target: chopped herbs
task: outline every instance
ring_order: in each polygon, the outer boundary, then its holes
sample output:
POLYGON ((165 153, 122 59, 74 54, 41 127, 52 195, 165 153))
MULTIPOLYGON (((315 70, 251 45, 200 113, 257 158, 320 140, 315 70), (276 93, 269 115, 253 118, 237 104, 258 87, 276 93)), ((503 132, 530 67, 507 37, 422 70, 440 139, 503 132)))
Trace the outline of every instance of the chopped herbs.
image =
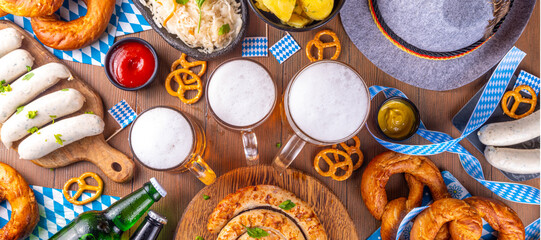
POLYGON ((32 68, 31 66, 26 66, 27 71, 29 72, 33 69, 32 68))
POLYGON ((92 111, 89 111, 85 112, 85 114, 94 114, 94 112, 92 111))
POLYGON ((204 238, 200 236, 198 236, 194 239, 197 240, 204 240, 204 238))
POLYGON ((209 200, 210 198, 210 196, 204 194, 203 197, 204 200, 209 200))
POLYGON ((61 91, 69 91, 69 89, 67 88, 63 88, 65 89, 61 89, 61 91))
POLYGON ((61 136, 63 135, 59 134, 55 134, 54 136, 56 140, 56 144, 57 143, 61 145, 63 145, 64 140, 61 139, 61 136))
POLYGON ((52 120, 52 124, 56 123, 55 122, 55 119, 58 117, 55 115, 49 115, 49 116, 52 120))
POLYGON ((201 8, 202 6, 206 0, 195 0, 196 3, 199 9, 199 16, 198 27, 198 31, 197 31, 199 34, 200 30, 202 15, 201 8))
POLYGON ((38 127, 35 126, 26 131, 32 134, 38 131, 39 130, 38 127))
POLYGON ((280 148, 282 146, 281 142, 277 142, 276 145, 277 148, 280 148))
POLYGON ((34 119, 37 115, 37 111, 38 113, 37 109, 36 111, 28 111, 27 117, 30 119, 34 119))
POLYGON ((264 237, 269 236, 269 233, 262 229, 257 227, 252 228, 241 225, 246 228, 246 231, 249 236, 253 238, 259 239, 264 237))
POLYGON ((278 206, 282 209, 286 210, 290 210, 294 207, 296 206, 291 200, 287 200, 283 202, 278 206))
POLYGON ((24 107, 25 106, 19 106, 16 111, 16 114, 18 114, 23 111, 24 107))
POLYGON ((185 5, 189 0, 176 0, 176 3, 179 4, 185 5))
POLYGON ((218 33, 219 35, 223 35, 229 33, 231 29, 230 30, 230 26, 229 24, 226 24, 222 25, 219 29, 218 33))
POLYGON ((31 79, 34 75, 35 74, 31 72, 31 73, 26 74, 22 79, 23 80, 27 80, 31 79))
POLYGON ((9 92, 13 89, 11 87, 9 83, 8 85, 5 80, 1 80, 3 81, 0 81, 0 93, 9 92))

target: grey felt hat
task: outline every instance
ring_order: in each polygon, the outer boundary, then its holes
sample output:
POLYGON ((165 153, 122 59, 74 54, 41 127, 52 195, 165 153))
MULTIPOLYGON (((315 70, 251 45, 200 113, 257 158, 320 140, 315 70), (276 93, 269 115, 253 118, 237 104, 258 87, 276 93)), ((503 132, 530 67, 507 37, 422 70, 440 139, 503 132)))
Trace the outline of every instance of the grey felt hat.
POLYGON ((519 37, 527 23, 535 5, 535 0, 494 0, 495 2, 488 0, 347 0, 341 12, 341 19, 347 34, 360 51, 375 65, 398 80, 421 88, 440 91, 454 89, 469 83, 488 71, 498 62, 513 45, 519 37))

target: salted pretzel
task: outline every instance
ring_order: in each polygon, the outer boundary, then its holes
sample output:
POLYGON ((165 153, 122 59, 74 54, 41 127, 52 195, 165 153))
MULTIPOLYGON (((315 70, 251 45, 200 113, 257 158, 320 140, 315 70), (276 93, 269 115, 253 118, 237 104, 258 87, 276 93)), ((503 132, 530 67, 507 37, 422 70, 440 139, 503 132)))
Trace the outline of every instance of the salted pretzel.
POLYGON ((341 46, 340 41, 335 33, 330 30, 323 30, 315 34, 315 38, 311 40, 307 43, 306 50, 306 54, 308 58, 311 62, 319 61, 323 59, 323 51, 325 48, 336 47, 335 52, 333 56, 331 58, 332 60, 336 60, 339 56, 341 51, 341 46), (327 35, 332 37, 333 41, 331 42, 323 42, 319 39, 324 35, 327 35), (318 54, 317 59, 312 56, 311 51, 314 46, 318 49, 318 54))
POLYGON ((171 95, 179 98, 183 103, 190 104, 196 103, 201 97, 203 92, 203 88, 202 83, 199 76, 188 69, 182 68, 183 69, 178 69, 171 72, 167 77, 165 81, 165 85, 167 92, 171 95), (196 96, 190 99, 186 99, 185 95, 187 91, 197 91, 196 96), (176 91, 172 90, 171 81, 173 78, 177 83, 179 85, 176 91), (184 80, 181 79, 181 75, 189 75, 191 78, 184 80))
MULTIPOLYGON (((351 158, 352 156, 353 155, 357 155, 358 159, 354 166, 353 167, 353 171, 357 170, 361 166, 363 162, 364 156, 361 150, 360 149, 360 142, 359 137, 355 136, 349 140, 354 140, 354 144, 353 146, 349 146, 347 142, 343 142, 339 144, 339 145, 351 158)), ((337 162, 339 157, 338 154, 334 153, 333 155, 335 159, 337 162)), ((338 145, 336 144, 332 145, 333 150, 334 149, 338 149, 338 145)), ((345 169, 346 165, 342 167, 343 171, 348 169, 345 169)))
POLYGON ((346 152, 336 149, 323 149, 318 153, 314 159, 314 167, 317 172, 321 175, 325 177, 330 177, 335 180, 339 181, 343 181, 349 178, 353 171, 353 164, 350 156, 346 152), (328 171, 322 171, 319 166, 320 159, 323 159, 329 167, 328 171), (340 157, 334 157, 334 161, 330 159, 327 154, 339 155, 343 157, 345 161, 339 161, 340 157), (344 169, 345 173, 341 176, 335 175, 338 168, 344 169))
POLYGON ((475 209, 481 218, 485 219, 490 226, 495 230, 498 231, 498 239, 515 240, 525 240, 525 229, 523 223, 515 212, 509 207, 499 200, 475 196, 465 199, 464 201, 475 209))
POLYGON ((72 178, 67 181, 64 186, 63 190, 63 194, 67 201, 73 204, 78 205, 83 205, 91 202, 97 199, 102 194, 103 190, 103 182, 101 178, 95 173, 91 172, 87 172, 78 177, 72 178), (86 191, 93 191, 96 193, 89 198, 85 200, 80 201, 76 200, 86 191), (74 196, 70 196, 69 191, 70 186, 75 183, 79 186, 74 196), (96 180, 98 184, 97 186, 92 185, 88 185, 85 180, 87 178, 92 178, 96 180))
MULTIPOLYGON (((179 59, 178 59, 172 63, 171 68, 171 72, 176 71, 179 65, 183 68, 187 69, 191 69, 192 67, 196 67, 200 66, 201 67, 198 73, 196 74, 200 77, 202 77, 205 73, 207 69, 207 62, 205 61, 198 61, 190 62, 186 59, 187 55, 184 53, 182 53, 179 59)), ((183 80, 187 82, 188 75, 183 75, 183 80)))
POLYGON ((519 119, 531 114, 535 109, 537 102, 537 97, 535 92, 530 86, 526 85, 522 85, 517 87, 513 90, 506 92, 503 97, 501 102, 504 113, 510 117, 517 119, 519 119), (525 103, 530 104, 530 109, 526 112, 517 116, 516 112, 518 107, 519 107, 520 103, 525 103), (522 90, 528 91, 532 98, 526 98, 521 95, 522 90), (514 102, 510 110, 508 107, 510 98, 514 98, 514 102))

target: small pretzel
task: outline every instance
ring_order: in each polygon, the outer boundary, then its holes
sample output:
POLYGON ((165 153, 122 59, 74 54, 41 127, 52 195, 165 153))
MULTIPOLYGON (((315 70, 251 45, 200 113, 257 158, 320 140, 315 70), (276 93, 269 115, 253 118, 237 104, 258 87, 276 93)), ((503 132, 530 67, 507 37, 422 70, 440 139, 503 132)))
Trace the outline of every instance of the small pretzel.
POLYGON ((336 33, 333 32, 329 30, 322 30, 315 35, 314 39, 310 40, 307 44, 306 49, 306 54, 308 58, 311 62, 319 61, 323 59, 323 52, 324 48, 336 47, 335 53, 334 54, 331 58, 332 60, 336 60, 339 56, 341 51, 341 45, 336 33), (332 37, 334 41, 330 42, 323 42, 319 39, 324 35, 328 35, 332 37), (318 54, 317 59, 312 56, 311 51, 311 50, 314 45, 318 50, 318 54))
POLYGON ((103 182, 101 178, 95 173, 91 172, 87 172, 78 177, 72 178, 67 181, 64 186, 63 190, 63 194, 67 201, 73 204, 78 205, 83 205, 91 202, 97 199, 102 194, 103 190, 103 182), (84 191, 92 191, 97 192, 92 196, 85 200, 80 201, 76 200, 82 195, 84 191), (70 186, 75 183, 77 183, 78 189, 74 196, 70 196, 69 191, 70 186), (87 185, 85 180, 87 178, 92 178, 96 180, 99 186, 87 185))
POLYGON ((352 174, 353 170, 353 166, 351 158, 346 152, 340 150, 334 149, 324 149, 318 153, 314 159, 314 167, 317 172, 321 175, 325 177, 330 177, 335 180, 339 181, 343 181, 349 178, 352 174), (326 155, 330 153, 340 155, 344 157, 344 161, 339 162, 339 158, 335 158, 336 163, 330 159, 330 158, 326 155), (329 170, 325 172, 320 169, 319 164, 320 159, 322 159, 326 162, 329 167, 329 170), (336 172, 338 168, 344 169, 346 171, 344 175, 340 176, 336 176, 336 172))
MULTIPOLYGON (((357 162, 353 167, 353 171, 357 170, 361 166, 363 162, 364 156, 361 150, 360 149, 360 142, 359 137, 355 136, 351 139, 355 141, 353 146, 348 146, 347 141, 339 144, 342 149, 351 157, 355 154, 359 157, 358 158, 357 162)), ((337 153, 333 154, 336 161, 339 157, 337 153)), ((335 144, 331 147, 336 150, 338 146, 339 145, 335 144)), ((343 168, 342 168, 344 170, 348 170, 343 168)))
MULTIPOLYGON (((205 74, 207 67, 207 62, 205 61, 198 61, 190 62, 186 59, 187 55, 184 53, 182 53, 180 58, 173 62, 173 63, 171 67, 171 72, 175 71, 178 67, 179 65, 183 67, 181 68, 189 69, 193 67, 202 66, 197 74, 200 78, 201 77, 205 74)), ((183 75, 183 80, 187 82, 188 75, 183 75)))
POLYGON ((530 86, 526 85, 522 85, 515 88, 514 90, 506 92, 503 97, 501 102, 504 113, 510 117, 517 119, 519 119, 531 114, 535 109, 537 102, 537 97, 535 92, 530 86), (526 112, 517 116, 516 112, 518 107, 519 107, 520 103, 525 103, 530 104, 530 109, 526 112), (519 92, 523 90, 528 91, 532 97, 531 99, 523 97, 519 92), (508 108, 509 98, 515 99, 510 111, 508 108))
POLYGON ((203 92, 203 89, 200 77, 188 69, 178 69, 171 72, 167 77, 165 81, 165 86, 167 91, 170 95, 178 97, 183 103, 190 104, 196 103, 201 97, 203 92), (188 91, 197 91, 196 96, 190 99, 185 98, 185 93, 188 91), (171 85, 171 81, 173 77, 179 86, 177 90, 173 92, 171 85), (190 79, 182 80, 180 76, 183 74, 192 76, 190 79))

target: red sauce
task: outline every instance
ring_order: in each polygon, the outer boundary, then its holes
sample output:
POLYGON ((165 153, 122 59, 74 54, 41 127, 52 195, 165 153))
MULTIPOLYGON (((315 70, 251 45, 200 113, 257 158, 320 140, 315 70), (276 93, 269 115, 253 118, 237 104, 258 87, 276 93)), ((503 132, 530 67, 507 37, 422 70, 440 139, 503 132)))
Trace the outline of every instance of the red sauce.
POLYGON ((110 70, 116 82, 124 87, 131 88, 139 87, 149 81, 155 69, 156 64, 152 52, 144 44, 137 42, 127 42, 120 45, 115 48, 112 53, 109 65, 110 70))

